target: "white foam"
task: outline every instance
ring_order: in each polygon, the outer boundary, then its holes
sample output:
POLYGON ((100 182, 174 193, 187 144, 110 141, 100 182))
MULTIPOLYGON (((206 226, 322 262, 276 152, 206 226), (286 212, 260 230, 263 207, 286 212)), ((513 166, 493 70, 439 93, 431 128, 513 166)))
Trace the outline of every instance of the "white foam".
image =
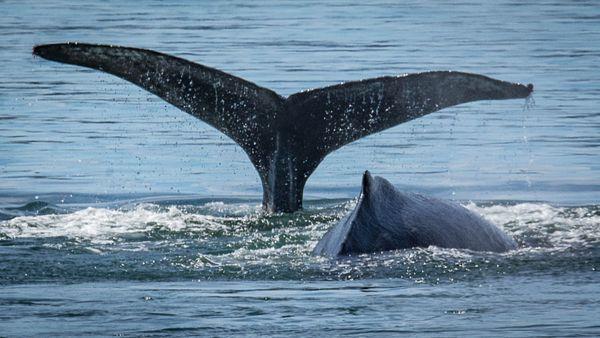
POLYGON ((600 216, 588 207, 556 207, 546 204, 526 203, 511 205, 476 206, 473 202, 464 206, 480 214, 512 235, 517 237, 538 236, 546 240, 554 247, 559 248, 587 245, 600 242, 600 216))
POLYGON ((110 241, 115 237, 126 236, 130 238, 148 231, 159 228, 171 231, 194 230, 220 230, 225 226, 220 222, 226 218, 207 215, 188 213, 176 206, 171 206, 165 209, 149 204, 140 204, 129 210, 117 210, 91 207, 68 214, 63 214, 17 217, 7 221, 0 222, 0 232, 11 238, 24 237, 57 237, 62 236, 66 237, 92 240, 97 242, 110 241))
POLYGON ((262 210, 262 206, 258 204, 253 205, 247 204, 227 204, 218 200, 217 202, 210 202, 203 205, 204 208, 212 214, 225 214, 230 215, 243 216, 251 214, 259 214, 262 210))

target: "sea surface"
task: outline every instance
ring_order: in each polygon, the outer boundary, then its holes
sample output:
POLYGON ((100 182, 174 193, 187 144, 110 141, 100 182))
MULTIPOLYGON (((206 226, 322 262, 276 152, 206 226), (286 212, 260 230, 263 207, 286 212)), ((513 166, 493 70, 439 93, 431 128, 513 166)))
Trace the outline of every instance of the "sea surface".
POLYGON ((343 1, 0 1, 0 336, 255 336, 421 335, 426 336, 600 336, 600 16, 598 1, 363 1, 353 5, 343 1), (307 183, 303 212, 269 215, 261 212, 261 182, 243 151, 224 135, 148 93, 120 79, 88 69, 54 63, 30 55, 33 45, 67 41, 113 44, 155 49, 226 71, 284 95, 351 80, 432 70, 454 70, 478 73, 509 81, 535 84, 535 92, 529 100, 481 101, 449 108, 351 143, 327 157, 307 183), (367 169, 405 190, 456 200, 500 227, 517 241, 519 249, 501 254, 430 247, 335 259, 310 255, 313 247, 323 234, 355 205, 363 170, 367 169))

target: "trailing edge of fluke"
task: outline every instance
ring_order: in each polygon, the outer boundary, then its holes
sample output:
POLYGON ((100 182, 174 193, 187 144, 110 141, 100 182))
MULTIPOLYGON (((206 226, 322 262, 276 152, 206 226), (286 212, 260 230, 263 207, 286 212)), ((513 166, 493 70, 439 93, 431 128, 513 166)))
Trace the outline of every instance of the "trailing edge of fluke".
POLYGON ((49 60, 92 68, 115 75, 137 85, 212 126, 231 138, 245 151, 261 178, 263 189, 263 206, 269 212, 291 212, 301 209, 304 186, 308 178, 327 155, 340 147, 366 136, 444 108, 471 101, 524 98, 533 91, 533 85, 525 85, 497 80, 482 75, 449 71, 435 71, 397 76, 388 76, 344 83, 323 88, 302 91, 285 98, 270 90, 224 72, 177 57, 145 49, 81 43, 62 43, 35 46, 32 53, 49 60))

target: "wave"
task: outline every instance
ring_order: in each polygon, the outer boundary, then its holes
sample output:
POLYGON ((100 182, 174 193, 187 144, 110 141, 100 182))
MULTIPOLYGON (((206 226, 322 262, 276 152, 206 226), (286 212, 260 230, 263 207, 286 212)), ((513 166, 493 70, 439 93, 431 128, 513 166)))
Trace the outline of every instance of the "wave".
POLYGON ((352 257, 332 258, 312 256, 311 250, 324 233, 353 207, 356 201, 351 200, 343 203, 313 202, 308 210, 291 214, 265 215, 258 204, 213 202, 198 204, 141 203, 117 208, 90 207, 72 212, 21 216, 0 222, 0 250, 10 250, 0 268, 6 274, 0 281, 11 282, 42 278, 59 279, 66 277, 95 280, 108 278, 125 279, 299 279, 409 278, 419 282, 435 282, 476 278, 480 276, 577 270, 589 271, 600 267, 600 205, 560 207, 542 203, 494 204, 466 203, 466 207, 481 214, 513 236, 520 246, 517 250, 501 254, 431 247, 410 249, 352 257), (53 259, 55 264, 35 267, 40 254, 53 259))

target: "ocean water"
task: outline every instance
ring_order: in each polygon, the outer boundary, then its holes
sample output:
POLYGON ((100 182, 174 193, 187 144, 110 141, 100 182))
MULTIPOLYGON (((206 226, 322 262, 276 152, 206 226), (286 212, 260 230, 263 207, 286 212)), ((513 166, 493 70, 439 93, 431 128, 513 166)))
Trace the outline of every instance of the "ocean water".
POLYGON ((0 336, 86 336, 295 335, 554 336, 600 336, 600 212, 600 5, 595 1, 480 2, 472 1, 365 1, 353 6, 341 1, 191 2, 128 1, 78 2, 0 1, 0 305, 0 336), (127 82, 96 71, 49 62, 31 55, 33 45, 67 41, 115 44, 159 50, 229 72, 286 95, 307 89, 358 79, 431 70, 459 70, 535 85, 533 99, 476 102, 449 108, 354 142, 329 155, 307 182, 304 211, 288 215, 266 215, 260 209, 260 180, 242 150, 219 132, 127 82), (319 238, 354 206, 363 170, 390 179, 398 188, 456 200, 496 224, 516 240, 520 248, 502 255, 431 247, 334 259, 309 254, 319 238))

